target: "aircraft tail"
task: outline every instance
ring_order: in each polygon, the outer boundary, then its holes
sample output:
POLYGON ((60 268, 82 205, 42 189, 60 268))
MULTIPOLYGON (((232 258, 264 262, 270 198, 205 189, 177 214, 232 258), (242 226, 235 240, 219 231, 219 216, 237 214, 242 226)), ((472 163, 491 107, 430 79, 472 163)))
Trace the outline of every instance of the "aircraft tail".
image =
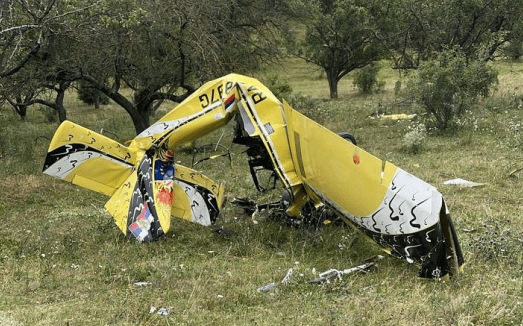
POLYGON ((88 189, 110 196, 116 191, 134 170, 135 154, 130 151, 123 145, 109 138, 69 121, 65 121, 58 128, 50 144, 43 169, 44 173, 64 180, 88 189))
POLYGON ((174 154, 164 147, 159 150, 137 153, 116 141, 66 120, 58 128, 51 142, 43 169, 44 173, 111 197, 105 207, 115 220, 116 224, 125 235, 136 237, 139 241, 146 242, 154 240, 170 230, 170 215, 204 225, 208 225, 215 221, 224 201, 223 188, 198 172, 174 163, 174 154))

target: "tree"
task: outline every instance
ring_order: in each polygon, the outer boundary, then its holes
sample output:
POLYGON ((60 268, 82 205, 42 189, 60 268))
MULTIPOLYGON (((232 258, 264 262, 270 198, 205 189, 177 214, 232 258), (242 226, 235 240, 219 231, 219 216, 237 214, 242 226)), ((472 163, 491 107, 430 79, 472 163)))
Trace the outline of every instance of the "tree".
POLYGON ((351 71, 365 66, 379 59, 382 52, 380 45, 375 36, 375 27, 372 23, 372 18, 368 9, 362 4, 355 0, 316 0, 302 2, 293 9, 305 16, 306 33, 303 41, 298 48, 300 50, 290 50, 295 54, 309 62, 320 67, 326 72, 331 98, 334 99, 338 97, 338 82, 351 71))
MULTIPOLYGON (((56 85, 69 85, 80 80, 86 82, 110 98, 130 115, 138 134, 149 126, 149 118, 154 102, 165 100, 179 102, 192 93, 201 82, 232 71, 243 72, 259 67, 263 62, 277 57, 279 50, 277 32, 281 19, 278 13, 278 1, 220 0, 216 1, 162 0, 153 1, 137 0, 102 0, 85 10, 81 10, 88 0, 55 3, 53 8, 58 13, 69 12, 71 6, 78 9, 74 14, 65 16, 60 22, 58 31, 50 29, 43 32, 41 49, 47 49, 24 70, 36 79, 34 88, 39 89, 50 83, 56 85), (132 92, 130 97, 123 87, 129 87, 132 92)), ((8 80, 14 82, 16 78, 8 80)))
POLYGON ((488 96, 492 87, 497 83, 497 72, 486 64, 483 60, 477 59, 473 61, 467 59, 465 54, 461 52, 458 47, 441 52, 436 60, 431 60, 423 63, 411 77, 408 84, 408 96, 418 103, 426 112, 431 126, 441 130, 448 128, 456 117, 460 116, 468 110, 472 110, 479 98, 488 96))
POLYGON ((101 105, 105 105, 109 103, 109 98, 107 97, 98 90, 93 87, 88 83, 80 81, 76 87, 78 95, 78 99, 84 103, 90 105, 94 105, 95 109, 99 109, 101 105))
POLYGON ((55 39, 71 33, 71 29, 76 28, 75 24, 68 24, 72 21, 76 21, 76 25, 84 24, 84 20, 78 20, 78 16, 88 20, 89 16, 84 14, 91 8, 96 6, 99 2, 72 5, 53 0, 30 1, 24 0, 4 0, 0 4, 0 100, 9 102, 23 120, 26 114, 27 107, 37 103, 49 106, 56 110, 61 120, 67 118, 63 102, 65 92, 71 82, 57 79, 55 75, 57 71, 56 66, 46 66, 54 51, 53 47, 55 39), (50 101, 50 95, 56 93, 56 101, 50 101))
POLYGON ((40 49, 42 31, 48 22, 53 18, 50 11, 54 4, 54 1, 43 1, 37 4, 32 5, 24 1, 8 0, 5 0, 0 3, 0 78, 11 76, 19 71, 31 58, 37 54, 40 49))
POLYGON ((403 17, 398 16, 396 28, 397 36, 394 42, 390 42, 397 57, 402 58, 409 58, 418 65, 420 60, 427 60, 435 57, 446 49, 458 47, 465 57, 472 60, 477 59, 485 61, 492 60, 500 47, 510 40, 514 31, 521 25, 523 16, 523 3, 506 0, 446 0, 442 1, 418 0, 401 0, 395 3, 395 12, 403 17))
POLYGON ((179 103, 193 92, 200 82, 233 71, 243 72, 258 67, 260 62, 274 56, 277 52, 272 32, 277 19, 264 11, 272 10, 265 1, 216 1, 162 0, 153 2, 136 0, 126 1, 109 1, 94 35, 81 34, 77 49, 83 49, 76 53, 77 59, 67 69, 69 79, 83 79, 99 90, 125 109, 131 117, 137 133, 147 128, 153 104, 157 101, 168 100, 179 103), (133 90, 132 98, 126 97, 121 91, 124 84, 133 90))

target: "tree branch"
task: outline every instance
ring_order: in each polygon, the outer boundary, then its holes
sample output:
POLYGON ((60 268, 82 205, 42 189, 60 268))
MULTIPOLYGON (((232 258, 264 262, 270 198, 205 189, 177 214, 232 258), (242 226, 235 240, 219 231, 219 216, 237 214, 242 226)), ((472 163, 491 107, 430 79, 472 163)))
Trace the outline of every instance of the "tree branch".
POLYGON ((4 71, 0 73, 0 78, 10 76, 18 72, 31 58, 37 54, 40 48, 40 43, 39 40, 37 44, 18 64, 18 65, 11 69, 7 71, 4 71))

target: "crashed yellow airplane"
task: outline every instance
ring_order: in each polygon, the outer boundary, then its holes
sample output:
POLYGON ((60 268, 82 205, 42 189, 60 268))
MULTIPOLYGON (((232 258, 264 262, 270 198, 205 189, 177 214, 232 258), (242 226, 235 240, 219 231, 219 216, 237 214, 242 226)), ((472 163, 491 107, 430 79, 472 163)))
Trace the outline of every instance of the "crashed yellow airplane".
POLYGON ((420 263, 420 277, 457 276, 464 262, 455 230, 442 195, 432 186, 388 162, 379 159, 292 109, 286 102, 282 103, 263 85, 255 79, 235 74, 231 74, 207 83, 158 121, 134 138, 127 146, 68 121, 60 125, 51 142, 44 166, 44 173, 109 196, 106 208, 124 234, 142 241, 152 241, 169 231, 171 216, 206 225, 215 222, 224 202, 224 188, 196 170, 174 163, 174 149, 181 143, 198 138, 234 120, 237 125, 234 142, 248 146, 249 164, 256 186, 260 187, 254 172, 261 168, 270 169, 282 181, 287 214, 299 217, 301 208, 306 203, 313 203, 316 207, 325 206, 336 212, 346 223, 356 226, 386 251, 411 263, 420 263))

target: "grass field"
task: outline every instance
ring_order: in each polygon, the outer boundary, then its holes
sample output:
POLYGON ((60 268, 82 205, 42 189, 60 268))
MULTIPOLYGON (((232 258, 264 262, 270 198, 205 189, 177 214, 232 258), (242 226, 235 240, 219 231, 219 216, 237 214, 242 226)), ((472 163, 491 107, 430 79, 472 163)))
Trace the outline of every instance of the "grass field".
MULTIPOLYGON (((445 132, 429 132, 420 141, 420 148, 414 152, 404 137, 419 121, 383 121, 369 118, 372 113, 411 113, 413 109, 395 94, 394 87, 401 76, 384 64, 379 77, 386 82, 383 92, 367 96, 359 95, 349 76, 340 83, 340 100, 329 101, 327 80, 318 70, 291 59, 280 67, 270 70, 292 85, 293 90, 320 100, 320 107, 314 112, 322 124, 335 131, 349 131, 355 135, 361 147, 380 158, 388 160, 438 188, 449 206, 465 256, 466 266, 462 276, 449 282, 417 279, 417 267, 387 255, 376 272, 350 275, 329 284, 315 285, 306 281, 331 268, 345 269, 358 264, 367 257, 382 253, 376 245, 354 230, 334 223, 317 227, 292 227, 263 215, 253 219, 227 205, 217 223, 231 232, 217 233, 207 228, 174 219, 172 231, 160 241, 144 245, 126 239, 103 209, 105 197, 43 175, 41 171, 48 144, 58 123, 49 121, 46 109, 31 108, 24 123, 8 108, 0 109, 0 280, 0 325, 522 325, 523 315, 523 188, 523 139, 520 132, 523 115, 522 101, 523 63, 502 62, 495 64, 501 73, 497 92, 460 120, 458 127, 445 132), (480 187, 464 188, 443 185, 444 180, 462 178, 486 184, 480 187), (288 285, 279 283, 291 267, 294 271, 288 285), (272 290, 257 292, 259 287, 273 282, 278 283, 272 290), (157 314, 160 308, 170 309, 167 315, 157 314), (141 287, 136 282, 148 282, 141 287)), ((261 201, 279 197, 278 191, 260 196, 254 189, 241 147, 234 145, 232 167, 224 160, 217 160, 200 166, 204 174, 226 183, 229 199, 248 196, 261 201)), ((122 141, 132 138, 134 129, 125 111, 111 104, 99 110, 80 104, 71 93, 66 104, 69 119, 97 131, 102 128, 116 134, 115 139, 122 141)), ((221 143, 230 146, 231 130, 227 127, 197 141, 198 145, 214 142, 222 136, 221 143)), ((177 160, 190 165, 192 154, 179 150, 177 160)))

